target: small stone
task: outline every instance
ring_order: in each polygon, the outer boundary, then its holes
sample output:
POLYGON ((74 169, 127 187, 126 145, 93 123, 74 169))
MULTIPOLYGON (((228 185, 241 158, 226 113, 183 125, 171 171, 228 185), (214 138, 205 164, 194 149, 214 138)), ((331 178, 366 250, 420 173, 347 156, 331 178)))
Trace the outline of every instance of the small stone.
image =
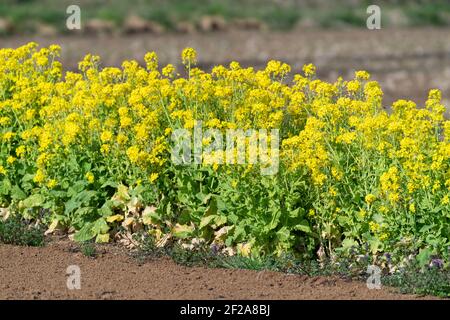
POLYGON ((38 23, 36 27, 36 31, 38 35, 40 35, 44 37, 52 37, 57 35, 58 34, 58 30, 53 26, 48 24, 42 23, 38 23))
POLYGON ((182 22, 177 22, 175 25, 175 31, 179 32, 180 33, 191 34, 195 32, 196 30, 196 29, 195 25, 190 22, 186 21, 180 21, 182 22))
POLYGON ((83 29, 85 33, 92 34, 111 34, 114 30, 114 24, 110 21, 98 19, 92 19, 88 21, 87 21, 83 29))
POLYGON ((123 31, 128 34, 147 33, 160 34, 164 32, 164 27, 158 23, 153 21, 148 21, 136 15, 129 15, 125 21, 123 27, 123 31))
POLYGON ((13 32, 14 28, 14 27, 12 23, 9 19, 4 18, 0 18, 0 35, 5 34, 9 34, 13 32))
POLYGON ((204 32, 219 31, 221 31, 226 30, 227 26, 226 22, 224 18, 220 16, 205 16, 200 19, 200 20, 198 24, 199 29, 204 32))
POLYGON ((232 27, 241 30, 267 30, 268 26, 263 22, 257 19, 253 18, 247 18, 245 19, 237 19, 233 20, 232 25, 232 27))

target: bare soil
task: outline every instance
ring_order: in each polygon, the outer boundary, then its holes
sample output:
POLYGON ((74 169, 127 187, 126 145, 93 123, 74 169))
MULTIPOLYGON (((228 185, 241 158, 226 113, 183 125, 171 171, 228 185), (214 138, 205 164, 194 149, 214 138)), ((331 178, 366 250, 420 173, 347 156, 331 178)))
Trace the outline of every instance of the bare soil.
POLYGON ((212 269, 201 267, 187 267, 176 264, 170 258, 161 258, 147 261, 143 263, 133 258, 122 249, 114 245, 101 246, 98 255, 94 258, 87 257, 77 250, 75 244, 65 241, 52 241, 44 247, 20 247, 0 244, 0 299, 162 299, 187 299, 191 300, 204 299, 360 299, 368 300, 375 299, 427 299, 427 297, 399 294, 392 288, 385 287, 379 290, 369 290, 363 282, 346 280, 334 277, 313 277, 285 274, 276 272, 229 269, 212 269), (71 265, 78 265, 81 271, 81 290, 71 290, 67 288, 67 268, 71 265))

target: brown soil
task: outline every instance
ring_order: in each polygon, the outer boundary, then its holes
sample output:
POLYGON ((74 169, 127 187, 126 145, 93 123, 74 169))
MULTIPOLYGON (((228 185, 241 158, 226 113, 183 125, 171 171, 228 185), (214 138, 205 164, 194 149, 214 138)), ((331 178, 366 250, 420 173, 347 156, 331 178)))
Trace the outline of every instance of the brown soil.
POLYGON ((141 263, 128 255, 120 248, 112 245, 102 246, 96 258, 87 257, 77 250, 73 243, 66 241, 55 241, 42 248, 0 245, 0 299, 425 299, 417 296, 397 294, 392 288, 383 288, 379 290, 369 290, 364 283, 331 277, 311 277, 263 271, 212 269, 200 267, 187 267, 178 265, 168 258, 162 258, 141 263), (79 265, 81 272, 81 290, 67 290, 67 277, 66 270, 69 265, 79 265))

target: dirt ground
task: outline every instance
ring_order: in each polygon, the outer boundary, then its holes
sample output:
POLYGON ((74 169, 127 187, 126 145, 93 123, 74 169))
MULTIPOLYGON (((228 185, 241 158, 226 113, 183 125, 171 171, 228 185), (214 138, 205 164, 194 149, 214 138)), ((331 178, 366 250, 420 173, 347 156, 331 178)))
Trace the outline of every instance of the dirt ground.
POLYGON ((369 290, 363 282, 345 280, 333 277, 313 277, 285 274, 276 272, 222 269, 211 269, 200 267, 187 267, 178 265, 168 258, 163 258, 141 262, 130 256, 117 246, 111 245, 102 246, 96 258, 88 258, 78 251, 73 243, 66 241, 55 241, 42 248, 0 245, 0 299, 174 299, 187 299, 191 300, 204 299, 333 299, 390 299, 399 300, 428 298, 396 293, 394 289, 385 287, 379 290, 369 290), (67 268, 72 265, 79 265, 81 273, 81 290, 68 290, 67 285, 67 268))
POLYGON ((316 64, 321 78, 334 82, 339 75, 347 79, 352 77, 355 70, 363 69, 372 73, 374 79, 380 82, 385 93, 385 107, 400 98, 410 99, 422 106, 430 89, 435 88, 443 90, 443 97, 446 103, 450 103, 450 29, 420 28, 368 30, 364 29, 306 29, 293 29, 288 32, 237 31, 187 34, 168 33, 163 35, 141 34, 129 36, 91 36, 83 35, 49 37, 21 36, 0 39, 0 47, 16 47, 34 40, 43 46, 55 43, 62 45, 62 58, 65 68, 73 70, 77 68, 77 64, 87 52, 102 56, 102 66, 119 66, 124 59, 135 59, 143 63, 143 55, 149 51, 157 51, 161 64, 172 63, 180 65, 180 52, 184 47, 191 46, 198 50, 199 66, 209 69, 216 64, 226 64, 233 60, 239 61, 244 66, 264 67, 268 60, 277 59, 287 62, 293 67, 293 72, 298 73, 303 65, 311 62, 316 64))

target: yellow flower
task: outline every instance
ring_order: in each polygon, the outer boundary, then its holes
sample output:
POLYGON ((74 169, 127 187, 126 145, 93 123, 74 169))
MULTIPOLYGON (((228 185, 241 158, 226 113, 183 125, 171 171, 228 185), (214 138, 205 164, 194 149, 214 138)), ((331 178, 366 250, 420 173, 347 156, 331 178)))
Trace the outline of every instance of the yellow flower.
POLYGON ((48 188, 53 189, 56 185, 57 187, 57 181, 54 179, 52 179, 48 181, 47 186, 48 188))
POLYGON ((182 56, 181 54, 183 64, 188 65, 192 65, 196 64, 197 55, 196 51, 192 48, 188 47, 189 48, 185 48, 182 52, 182 56))
POLYGON ((342 171, 338 170, 337 168, 333 167, 331 171, 333 178, 337 180, 337 181, 341 181, 343 176, 343 175, 342 171))
POLYGON ((168 127, 170 128, 165 128, 164 133, 164 135, 169 136, 172 132, 172 128, 168 127))
POLYGON ((121 118, 120 121, 121 128, 125 128, 129 127, 132 123, 132 119, 130 117, 126 116, 125 116, 121 118))
POLYGON ((172 77, 175 71, 176 70, 174 65, 170 64, 169 64, 162 69, 162 74, 167 77, 172 77))
POLYGON ((156 53, 154 52, 149 52, 145 54, 144 59, 146 63, 147 67, 148 71, 155 70, 158 68, 158 57, 156 53))
POLYGON ((136 163, 138 161, 139 157, 139 148, 136 146, 132 146, 127 149, 127 155, 131 162, 136 163))
POLYGON ((303 65, 303 71, 306 77, 310 77, 316 74, 316 68, 313 64, 303 65))
POLYGON ((9 124, 11 120, 10 119, 9 117, 0 117, 0 125, 3 125, 1 126, 9 124))
POLYGON ((355 74, 355 78, 359 80, 369 80, 370 76, 370 74, 366 71, 356 71, 355 74))
POLYGON ((42 183, 45 179, 45 175, 43 170, 42 169, 38 169, 33 179, 34 182, 38 183, 42 183))
POLYGON ((123 145, 124 144, 128 141, 128 137, 124 134, 123 133, 119 133, 117 137, 117 142, 119 145, 123 145))
POLYGON ((356 93, 360 88, 361 87, 359 82, 355 80, 351 81, 350 80, 347 84, 347 90, 352 93, 356 93))
POLYGON ((6 169, 2 166, 0 164, 0 174, 2 175, 6 175, 7 173, 6 169))
POLYGON ((102 144, 101 149, 100 147, 100 152, 103 154, 108 154, 110 151, 110 145, 108 144, 102 144))
POLYGON ((450 200, 448 195, 446 195, 442 198, 441 203, 442 205, 446 205, 450 204, 450 200))
POLYGON ((369 227, 372 232, 376 232, 380 229, 380 225, 377 223, 372 221, 370 222, 369 223, 369 227))
POLYGON ((360 211, 359 209, 358 216, 362 219, 364 219, 367 215, 367 211, 363 209, 361 209, 360 211))
POLYGON ((369 194, 365 196, 365 199, 366 203, 370 205, 371 204, 376 200, 376 196, 372 194, 369 194))
POLYGON ((347 144, 351 144, 356 138, 356 132, 347 132, 340 135, 336 138, 336 142, 341 143, 341 142, 347 144))
POLYGON ((105 143, 111 141, 113 136, 112 132, 108 131, 103 131, 100 138, 103 143, 105 143))
POLYGON ((333 197, 337 196, 338 193, 336 189, 337 188, 331 187, 329 189, 329 194, 333 197))
POLYGON ((2 137, 4 141, 8 141, 12 139, 15 135, 15 134, 16 133, 12 132, 8 131, 10 132, 6 132, 2 135, 4 136, 2 137))
POLYGON ((87 172, 85 175, 85 177, 90 184, 92 184, 95 180, 94 174, 91 172, 87 172))
POLYGON ((16 158, 12 156, 8 156, 7 161, 8 164, 13 164, 15 162, 16 158))
POLYGON ((157 173, 152 173, 149 178, 149 180, 152 184, 159 176, 159 174, 157 173))
POLYGON ((15 151, 15 152, 17 156, 18 157, 23 158, 21 157, 25 154, 26 150, 25 146, 21 145, 22 146, 17 147, 15 151))
POLYGON ((383 233, 379 235, 380 242, 381 241, 386 241, 384 240, 388 239, 389 235, 387 233, 383 233))
POLYGON ((251 251, 251 244, 249 243, 239 243, 237 246, 237 250, 242 256, 247 257, 250 255, 251 251))

